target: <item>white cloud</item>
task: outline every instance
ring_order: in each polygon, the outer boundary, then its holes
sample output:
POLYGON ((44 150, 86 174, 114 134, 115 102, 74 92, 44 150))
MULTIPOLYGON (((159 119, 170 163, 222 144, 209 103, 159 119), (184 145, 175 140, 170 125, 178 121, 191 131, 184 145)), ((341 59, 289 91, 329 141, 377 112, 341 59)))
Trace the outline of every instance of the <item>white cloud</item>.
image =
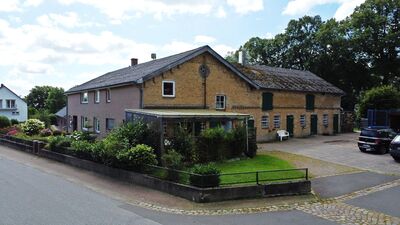
POLYGON ((44 0, 27 0, 22 3, 18 0, 1 0, 0 3, 0 12, 18 12, 23 11, 23 7, 29 7, 33 6, 35 7, 40 5, 43 1, 44 0))
POLYGON ((228 15, 227 14, 223 7, 221 6, 219 7, 218 8, 218 9, 215 15, 216 15, 217 18, 224 18, 228 15))
POLYGON ((100 24, 92 22, 82 22, 77 13, 73 12, 67 12, 63 14, 58 14, 52 13, 39 16, 36 20, 37 20, 38 24, 48 27, 55 26, 62 26, 67 28, 82 27, 101 26, 100 24))
POLYGON ((223 57, 225 57, 229 52, 233 52, 237 50, 237 49, 227 45, 220 44, 218 45, 212 46, 215 51, 223 57))
MULTIPOLYGON (((156 52, 156 46, 145 43, 140 43, 116 35, 108 31, 104 31, 97 34, 85 32, 69 32, 57 26, 44 26, 40 24, 33 25, 29 24, 13 27, 6 21, 0 18, 0 69, 5 69, 0 76, 2 82, 11 87, 15 88, 16 92, 24 94, 35 85, 50 85, 61 86, 65 88, 69 88, 73 85, 77 85, 82 80, 86 81, 87 76, 81 79, 79 76, 85 68, 96 67, 103 68, 109 66, 110 70, 129 65, 129 58, 134 57, 139 58, 141 62, 150 60, 150 52, 156 52), (65 74, 66 69, 73 68, 78 71, 77 74, 65 74)), ((107 71, 100 73, 92 73, 92 76, 98 76, 107 71)))
POLYGON ((355 7, 363 3, 366 0, 291 0, 286 6, 283 12, 284 15, 292 15, 290 16, 299 15, 303 15, 307 13, 316 6, 320 5, 331 4, 340 4, 335 14, 335 18, 339 20, 342 19, 351 14, 355 7))
POLYGON ((0 2, 0 12, 8 12, 19 11, 21 10, 19 6, 19 4, 20 4, 18 0, 5 0, 1 1, 0 2))
POLYGON ((200 43, 207 44, 215 42, 216 39, 214 37, 203 35, 197 35, 196 37, 195 35, 194 42, 196 43, 200 43))
POLYGON ((29 6, 27 7, 32 6, 36 6, 34 7, 38 6, 43 3, 43 0, 27 0, 22 4, 25 6, 29 6))
POLYGON ((168 17, 179 14, 187 14, 204 15, 212 13, 213 6, 212 1, 207 1, 191 0, 187 1, 179 0, 171 0, 165 1, 155 0, 151 1, 147 0, 117 0, 109 1, 87 0, 59 0, 59 2, 66 5, 79 3, 92 6, 100 10, 104 14, 111 18, 114 23, 131 18, 132 13, 136 16, 140 16, 145 14, 149 14, 153 16, 157 19, 161 19, 166 16, 168 17))
POLYGON ((250 12, 255 12, 263 10, 263 1, 261 0, 227 0, 227 4, 230 6, 234 7, 235 11, 240 14, 246 14, 250 12))
POLYGON ((347 1, 342 3, 335 13, 334 17, 338 20, 340 20, 344 19, 348 16, 352 14, 355 8, 365 2, 365 0, 350 0, 352 1, 347 1))

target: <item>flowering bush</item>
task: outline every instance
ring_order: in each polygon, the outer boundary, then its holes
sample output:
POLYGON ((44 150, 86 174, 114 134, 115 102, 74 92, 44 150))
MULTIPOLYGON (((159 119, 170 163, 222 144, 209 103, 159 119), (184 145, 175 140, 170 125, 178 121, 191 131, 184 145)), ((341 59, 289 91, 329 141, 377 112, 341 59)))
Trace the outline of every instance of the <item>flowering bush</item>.
POLYGON ((48 128, 44 129, 40 131, 40 136, 45 137, 51 136, 52 135, 52 131, 48 128))
POLYGON ((45 128, 45 124, 41 121, 37 119, 30 119, 25 122, 26 123, 21 124, 21 128, 24 133, 31 136, 31 135, 35 135, 39 133, 41 130, 45 128))

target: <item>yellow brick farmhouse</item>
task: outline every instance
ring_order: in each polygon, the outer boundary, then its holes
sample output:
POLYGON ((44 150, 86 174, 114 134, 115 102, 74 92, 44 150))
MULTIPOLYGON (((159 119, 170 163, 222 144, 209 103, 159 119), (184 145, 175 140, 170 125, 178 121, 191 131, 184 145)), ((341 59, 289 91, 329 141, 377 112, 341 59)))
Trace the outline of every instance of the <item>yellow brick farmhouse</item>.
POLYGON ((67 112, 69 119, 69 131, 91 127, 101 136, 105 135, 109 130, 126 120, 130 120, 135 115, 141 114, 174 118, 184 117, 193 118, 186 126, 196 132, 208 127, 223 126, 227 129, 235 125, 235 120, 247 120, 249 126, 257 127, 257 140, 262 141, 275 139, 277 130, 283 129, 289 131, 292 136, 301 137, 316 134, 332 134, 340 132, 340 107, 341 97, 344 92, 311 72, 256 65, 231 64, 208 46, 203 46, 189 51, 139 64, 137 59, 131 59, 131 66, 107 73, 87 82, 72 88, 66 92, 68 99, 67 112))

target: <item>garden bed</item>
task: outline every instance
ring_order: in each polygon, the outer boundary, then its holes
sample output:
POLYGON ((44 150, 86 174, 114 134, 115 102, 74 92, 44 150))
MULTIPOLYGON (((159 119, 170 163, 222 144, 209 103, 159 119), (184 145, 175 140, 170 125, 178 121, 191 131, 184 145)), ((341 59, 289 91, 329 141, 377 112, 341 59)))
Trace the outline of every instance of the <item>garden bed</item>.
MULTIPOLYGON (((123 181, 130 182, 165 192, 196 202, 211 202, 247 198, 267 197, 272 196, 290 195, 309 194, 311 190, 311 185, 310 181, 306 179, 271 183, 247 185, 243 186, 225 186, 210 188, 201 188, 160 179, 150 175, 138 173, 121 169, 114 168, 90 161, 77 158, 72 156, 50 151, 43 149, 38 149, 38 151, 32 151, 32 153, 37 152, 38 155, 77 167, 95 172, 118 179, 123 181)), ((11 142, 8 138, 0 138, 0 143, 6 142, 9 146, 18 148, 19 143, 26 143, 26 141, 14 137, 11 142)))

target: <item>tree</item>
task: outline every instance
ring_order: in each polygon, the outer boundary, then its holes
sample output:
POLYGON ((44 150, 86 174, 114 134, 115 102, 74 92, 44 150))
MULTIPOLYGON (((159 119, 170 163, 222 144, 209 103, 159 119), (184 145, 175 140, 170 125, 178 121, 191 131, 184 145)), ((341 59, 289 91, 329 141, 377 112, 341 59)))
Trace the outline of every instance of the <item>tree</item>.
POLYGON ((400 108, 400 91, 396 88, 390 85, 385 85, 387 86, 382 86, 373 88, 367 91, 363 94, 361 96, 357 112, 358 118, 365 118, 367 114, 367 109, 393 109, 400 108))
MULTIPOLYGON (((37 111, 41 111, 46 110, 50 113, 54 113, 66 105, 66 96, 64 96, 64 89, 62 88, 53 87, 49 86, 35 86, 25 98, 29 107, 32 108, 36 109, 37 111)), ((29 110, 32 111, 33 113, 33 110, 29 110)))
POLYGON ((250 38, 244 45, 249 54, 249 63, 304 70, 308 70, 323 78, 346 92, 342 102, 342 108, 349 110, 353 110, 357 100, 362 92, 376 86, 385 85, 394 85, 400 88, 400 0, 367 0, 356 8, 352 15, 341 21, 331 19, 323 22, 319 16, 306 16, 289 22, 284 32, 270 39, 264 39, 257 37, 250 38))
POLYGON ((35 108, 37 110, 41 110, 45 109, 46 102, 48 95, 48 94, 52 87, 48 86, 36 86, 32 89, 31 89, 29 94, 25 97, 27 102, 28 106, 31 107, 35 108))
POLYGON ((49 92, 48 95, 48 96, 45 102, 45 106, 47 110, 51 113, 55 113, 61 109, 66 105, 66 101, 67 101, 66 97, 64 94, 64 89, 62 88, 52 87, 49 92))
POLYGON ((379 79, 380 84, 391 84, 399 82, 400 72, 400 0, 366 0, 365 3, 356 8, 353 14, 347 19, 348 29, 348 34, 352 43, 354 50, 357 54, 355 59, 364 63, 370 71, 370 75, 379 79))

